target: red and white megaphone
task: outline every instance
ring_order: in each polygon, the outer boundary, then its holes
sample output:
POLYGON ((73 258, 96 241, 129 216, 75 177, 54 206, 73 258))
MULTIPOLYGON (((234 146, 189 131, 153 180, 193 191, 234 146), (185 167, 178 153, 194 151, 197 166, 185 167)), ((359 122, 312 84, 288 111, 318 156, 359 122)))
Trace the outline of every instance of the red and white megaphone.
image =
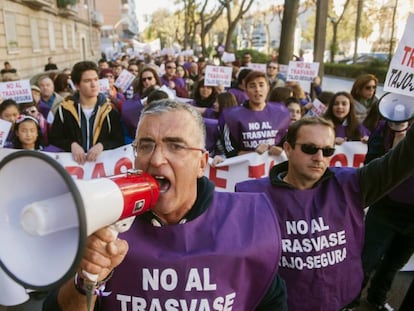
POLYGON ((57 162, 49 156, 40 152, 23 150, 7 155, 0 163, 0 216, 0 268, 17 283, 28 289, 39 290, 48 290, 74 275, 82 257, 87 237, 100 228, 114 224, 122 224, 122 220, 133 220, 134 216, 153 208, 159 196, 159 186, 153 177, 140 171, 132 170, 125 174, 90 180, 76 180, 57 162))

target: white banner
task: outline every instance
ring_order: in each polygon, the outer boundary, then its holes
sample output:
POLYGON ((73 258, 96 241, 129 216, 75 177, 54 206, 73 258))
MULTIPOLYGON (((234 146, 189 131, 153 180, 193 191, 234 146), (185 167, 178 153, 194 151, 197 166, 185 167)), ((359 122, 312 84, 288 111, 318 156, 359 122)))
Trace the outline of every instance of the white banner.
POLYGON ((390 64, 384 84, 384 91, 396 93, 409 96, 414 96, 414 74, 413 70, 414 66, 414 38, 411 33, 414 28, 414 14, 412 12, 409 17, 402 37, 390 64))
MULTIPOLYGON (((216 167, 208 167, 204 175, 214 182, 218 191, 234 191, 234 187, 236 183, 247 179, 259 178, 267 176, 271 167, 280 162, 286 160, 283 152, 281 156, 275 157, 266 154, 260 155, 256 153, 250 153, 225 160, 216 167)), ((131 145, 126 145, 116 149, 104 151, 100 156, 96 162, 88 162, 83 165, 79 165, 73 161, 71 153, 45 153, 64 166, 70 175, 78 179, 88 179, 111 176, 118 174, 122 174, 134 166, 134 158, 131 145)), ((330 166, 342 166, 359 167, 363 165, 367 149, 366 145, 359 142, 346 142, 340 146, 336 146, 336 151, 330 162, 330 166)), ((4 148, 0 148, 0 160, 12 152, 18 152, 18 150, 4 148)), ((402 270, 409 271, 414 270, 414 256, 402 270)))
MULTIPOLYGON (((264 177, 268 175, 270 168, 276 164, 286 160, 284 153, 279 157, 270 156, 266 153, 261 155, 254 152, 227 159, 215 167, 208 167, 204 175, 215 183, 217 191, 233 191, 236 183, 244 180, 264 177)), ((48 152, 44 152, 61 164, 67 170, 69 174, 78 179, 90 179, 109 176, 124 173, 129 169, 133 168, 134 158, 131 145, 126 145, 116 149, 103 151, 96 162, 87 162, 82 166, 73 161, 72 154, 67 152, 54 153, 48 152)), ((335 154, 331 160, 331 166, 348 166, 357 167, 362 166, 365 156, 367 146, 359 142, 345 142, 342 146, 337 146, 335 154)), ((19 151, 12 149, 0 148, 0 160, 9 153, 19 151)))

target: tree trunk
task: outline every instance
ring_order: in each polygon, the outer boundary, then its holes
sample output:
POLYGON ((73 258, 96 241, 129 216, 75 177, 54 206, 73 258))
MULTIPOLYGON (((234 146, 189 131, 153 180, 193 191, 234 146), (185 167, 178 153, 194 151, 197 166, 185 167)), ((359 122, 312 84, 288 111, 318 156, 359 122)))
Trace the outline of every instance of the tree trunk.
POLYGON ((316 6, 316 12, 315 35, 314 41, 313 62, 320 62, 319 71, 319 77, 323 78, 324 70, 324 54, 326 43, 326 28, 328 13, 328 0, 318 0, 316 6))
POLYGON ((358 56, 358 43, 360 35, 360 29, 361 19, 363 4, 363 0, 358 0, 357 13, 356 23, 355 32, 355 44, 354 49, 353 62, 355 63, 358 56))
POLYGON ((295 36, 295 32, 296 22, 299 6, 299 0, 285 0, 284 10, 282 24, 281 35, 281 39, 279 49, 279 63, 287 65, 293 56, 295 36))

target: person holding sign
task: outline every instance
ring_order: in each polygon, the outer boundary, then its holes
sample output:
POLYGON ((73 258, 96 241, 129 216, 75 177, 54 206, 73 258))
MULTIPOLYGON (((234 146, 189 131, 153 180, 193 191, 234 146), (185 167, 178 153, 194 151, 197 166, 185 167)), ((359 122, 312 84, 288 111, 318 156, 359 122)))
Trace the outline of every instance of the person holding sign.
POLYGON ((306 117, 295 122, 289 127, 284 148, 288 160, 273 167, 268 178, 242 182, 236 185, 236 192, 265 192, 273 203, 274 208, 279 217, 282 236, 282 256, 279 268, 281 276, 285 279, 288 291, 288 307, 290 311, 325 311, 340 310, 352 302, 359 293, 364 277, 361 255, 364 244, 364 208, 370 206, 400 183, 414 174, 414 126, 408 129, 405 138, 388 153, 359 168, 341 167, 329 167, 335 151, 335 129, 331 122, 319 117, 306 117))
POLYGON ((96 161, 103 150, 116 148, 123 145, 124 142, 119 114, 114 110, 104 94, 99 93, 99 85, 98 68, 96 63, 89 61, 77 62, 73 68, 71 76, 74 83, 77 89, 72 98, 64 100, 58 109, 49 134, 49 142, 67 152, 71 152, 75 161, 80 164, 84 164, 87 161, 96 161))
MULTIPOLYGON (((97 291, 95 311, 131 310, 135 309, 150 310, 235 310, 264 311, 271 310, 286 311, 285 283, 277 275, 280 252, 280 233, 276 218, 269 201, 263 194, 243 194, 219 192, 214 190, 214 184, 203 175, 208 162, 208 153, 205 149, 205 131, 201 115, 190 105, 167 99, 152 102, 145 107, 140 118, 134 143, 135 167, 153 176, 160 185, 160 196, 153 209, 137 217, 129 230, 121 234, 116 240, 108 227, 99 230, 88 238, 87 247, 80 269, 99 275, 99 280, 107 279, 105 293, 97 291)), ((48 296, 44 305, 43 311, 75 311, 86 310, 86 298, 79 276, 76 284, 73 278, 48 296)))
POLYGON ((255 152, 261 154, 267 151, 272 155, 279 155, 282 150, 277 145, 284 136, 289 125, 290 121, 290 114, 285 105, 267 104, 266 100, 269 90, 269 83, 264 72, 252 71, 245 77, 245 89, 249 99, 241 106, 225 109, 222 113, 219 119, 219 124, 221 135, 226 157, 233 157, 244 153, 255 152))

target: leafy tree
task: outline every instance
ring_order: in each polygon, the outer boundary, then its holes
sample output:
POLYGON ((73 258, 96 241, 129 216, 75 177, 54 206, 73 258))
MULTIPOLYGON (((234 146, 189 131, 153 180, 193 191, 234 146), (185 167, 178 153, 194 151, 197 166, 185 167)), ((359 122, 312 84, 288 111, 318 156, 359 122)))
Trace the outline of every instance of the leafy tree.
POLYGON ((213 27, 217 21, 222 15, 224 8, 224 6, 220 5, 214 7, 208 12, 207 13, 207 8, 209 0, 204 0, 204 2, 199 13, 200 19, 200 36, 202 52, 205 55, 209 54, 208 53, 206 43, 206 37, 213 27))
POLYGON ((330 61, 334 63, 335 55, 338 51, 339 50, 337 40, 338 27, 344 16, 344 14, 350 2, 350 0, 346 0, 342 8, 342 12, 338 15, 333 11, 332 6, 330 11, 328 14, 328 18, 331 23, 333 27, 333 34, 332 41, 330 47, 330 61))
POLYGON ((224 6, 226 10, 227 21, 228 25, 228 31, 226 35, 225 45, 226 51, 232 51, 233 49, 232 43, 235 30, 238 23, 243 16, 243 15, 247 13, 253 4, 254 0, 240 0, 240 4, 238 0, 218 0, 222 6, 224 6))
POLYGON ((161 46, 166 46, 171 47, 175 40, 176 32, 178 26, 178 22, 176 16, 171 14, 167 9, 160 9, 151 14, 151 20, 149 26, 146 30, 144 35, 144 39, 150 41, 159 38, 161 42, 161 46))

